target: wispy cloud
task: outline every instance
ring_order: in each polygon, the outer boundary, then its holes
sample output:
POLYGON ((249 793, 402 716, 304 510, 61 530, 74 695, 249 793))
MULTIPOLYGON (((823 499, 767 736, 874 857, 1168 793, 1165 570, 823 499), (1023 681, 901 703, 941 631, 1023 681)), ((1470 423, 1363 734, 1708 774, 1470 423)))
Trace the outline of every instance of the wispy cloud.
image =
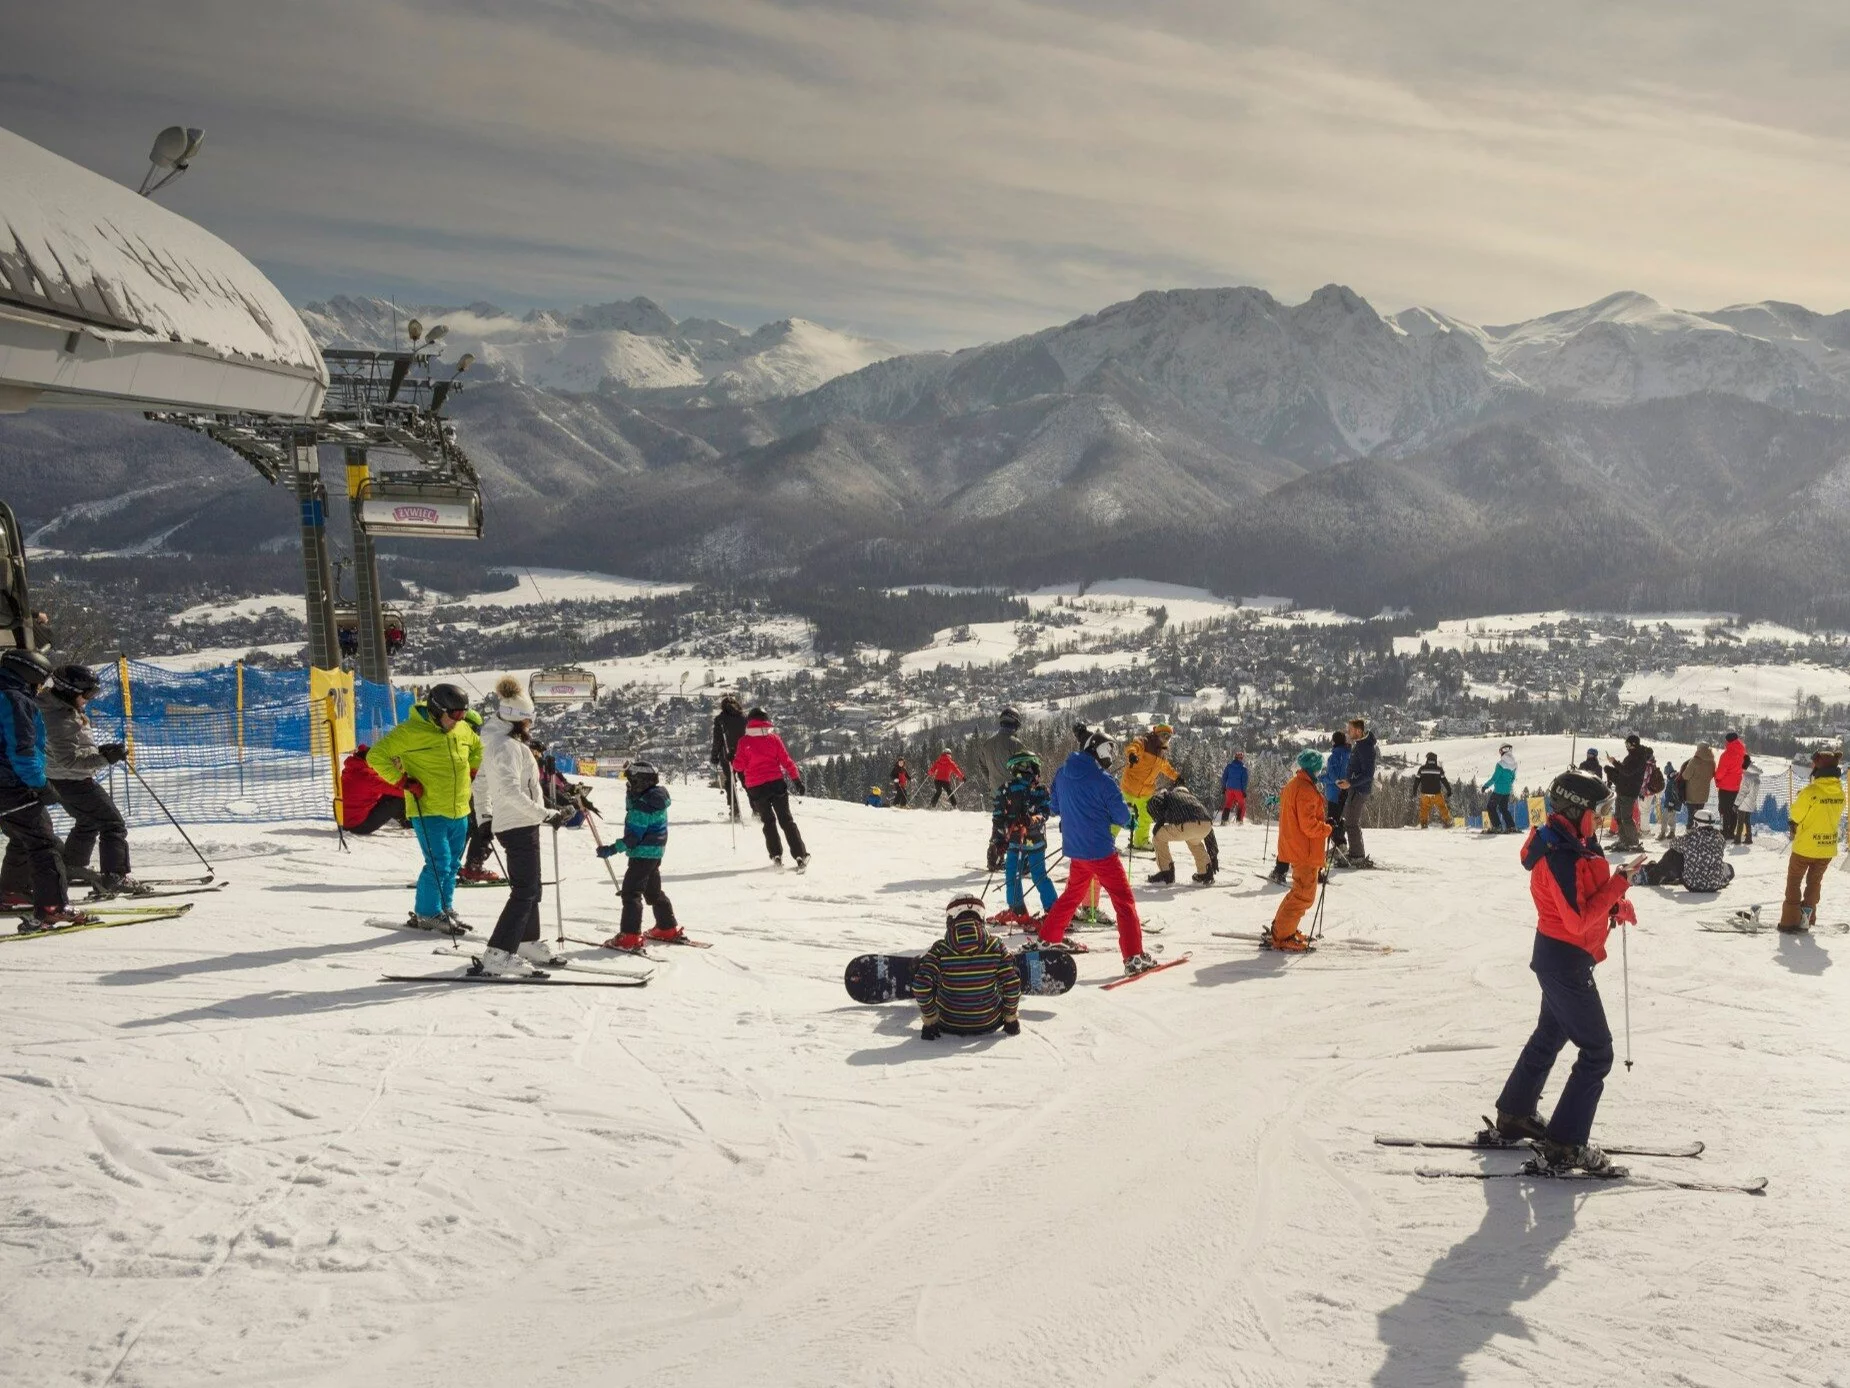
POLYGON ((1833 234, 1850 214, 1850 102, 1838 80, 1850 20, 1813 4, 1483 7, 1441 0, 1386 6, 1319 0, 1156 0, 1136 7, 1097 0, 892 0, 891 4, 697 0, 657 4, 562 0, 309 0, 283 5, 174 0, 154 7, 62 0, 16 25, 0 97, 7 125, 130 182, 151 131, 176 120, 208 127, 207 154, 169 200, 248 250, 296 295, 369 286, 522 305, 646 293, 675 309, 754 321, 795 312, 916 344, 967 343, 1057 321, 1156 285, 1253 282, 1291 298, 1340 279, 1387 307, 1422 301, 1471 318, 1504 321, 1631 287, 1691 306, 1773 296, 1836 307, 1850 301, 1850 276, 1833 234))

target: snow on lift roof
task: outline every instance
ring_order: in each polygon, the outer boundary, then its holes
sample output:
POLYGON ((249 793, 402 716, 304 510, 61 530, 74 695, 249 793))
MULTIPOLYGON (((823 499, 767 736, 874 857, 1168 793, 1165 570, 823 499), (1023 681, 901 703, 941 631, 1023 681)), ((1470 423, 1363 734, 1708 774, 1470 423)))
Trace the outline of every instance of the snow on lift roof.
POLYGON ((42 405, 269 413, 308 418, 320 411, 328 373, 307 328, 279 290, 242 254, 194 223, 116 183, 0 128, 0 412, 42 405))

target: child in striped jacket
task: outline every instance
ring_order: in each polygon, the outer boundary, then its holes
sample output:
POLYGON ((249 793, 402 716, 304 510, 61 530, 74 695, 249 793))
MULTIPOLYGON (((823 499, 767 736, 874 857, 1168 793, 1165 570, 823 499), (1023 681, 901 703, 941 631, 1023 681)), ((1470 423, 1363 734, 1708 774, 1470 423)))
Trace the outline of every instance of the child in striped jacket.
POLYGON ((626 771, 627 805, 622 839, 597 849, 599 857, 607 859, 623 852, 630 858, 620 888, 622 911, 619 933, 605 946, 632 952, 642 951, 648 941, 682 943, 687 937, 677 923, 671 903, 662 890, 660 871, 668 835, 667 818, 670 797, 653 765, 641 760, 632 762, 626 771), (640 931, 643 903, 651 906, 655 924, 645 937, 640 931))
POLYGON ((944 938, 934 943, 919 961, 913 974, 912 993, 921 1013, 921 1040, 935 1040, 942 1034, 981 1035, 1000 1027, 1009 1036, 1019 1035, 1018 1009, 1021 995, 1020 974, 1006 947, 986 931, 981 899, 966 894, 953 900, 946 909, 947 924, 944 938))

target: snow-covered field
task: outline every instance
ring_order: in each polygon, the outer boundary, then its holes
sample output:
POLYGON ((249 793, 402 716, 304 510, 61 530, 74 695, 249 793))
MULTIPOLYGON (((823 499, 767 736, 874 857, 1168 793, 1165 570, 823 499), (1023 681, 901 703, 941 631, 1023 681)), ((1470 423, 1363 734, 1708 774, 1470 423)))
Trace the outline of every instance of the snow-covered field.
POLYGON ((1750 665, 1723 666, 1678 666, 1672 671, 1641 673, 1627 678, 1619 694, 1625 702, 1642 703, 1648 699, 1686 703, 1736 714, 1788 719, 1794 715, 1796 702, 1816 696, 1826 705, 1850 702, 1850 672, 1812 664, 1750 665))
MULTIPOLYGON (((1328 936, 1381 940, 1395 952, 1267 956, 1210 931, 1260 928, 1276 898, 1257 881, 1264 831, 1224 830, 1222 885, 1143 897, 1154 941, 1189 963, 1107 994, 1112 937, 1096 935, 1074 994, 1028 1000, 1022 1037, 922 1043, 908 1006, 856 1007, 839 982, 854 952, 924 947, 952 893, 980 888, 984 818, 797 802, 816 860, 807 877, 771 872, 749 825, 733 839, 710 789, 677 786, 666 886, 707 951, 677 950, 641 991, 381 983, 381 972, 441 970, 432 940, 363 924, 406 910, 417 849, 404 837, 337 848, 321 826, 209 829, 200 836, 233 884, 180 921, 19 943, 3 952, 0 1383, 148 1385, 947 1385, 1844 1384, 1850 1369, 1842 1296, 1850 991, 1846 936, 1752 937, 1699 932, 1695 919, 1774 896, 1784 859, 1772 840, 1732 857, 1741 877, 1718 901, 1643 889, 1629 954, 1634 1070, 1614 1069, 1598 1127, 1609 1138, 1705 1140, 1700 1161, 1636 1160, 1637 1169, 1708 1177, 1770 1176, 1767 1196, 1416 1178, 1416 1166, 1505 1169, 1515 1157, 1378 1149, 1373 1133, 1465 1134, 1489 1105, 1535 1014, 1528 890, 1511 840, 1403 830, 1370 835, 1376 857, 1407 870, 1341 877, 1328 893, 1328 936)), ((582 834, 563 834, 567 930, 601 938, 615 922, 610 887, 582 834)), ((138 834, 139 868, 179 867, 182 847, 138 834)), ((1823 919, 1850 921, 1850 876, 1830 873, 1823 919)), ((1623 1015, 1617 955, 1600 973, 1616 1029, 1623 1015)), ((460 907, 486 925, 496 896, 471 891, 460 907)))
POLYGON ((513 588, 446 601, 462 601, 473 607, 509 607, 568 601, 620 601, 686 591, 689 584, 637 579, 586 571, 523 567, 519 570, 504 570, 519 580, 513 588))
MULTIPOLYGON (((1417 654, 1424 643, 1433 649, 1468 650, 1474 647, 1545 647, 1548 641, 1539 628, 1568 621, 1624 621, 1634 628, 1668 627, 1689 637, 1700 638, 1706 630, 1734 621, 1735 614, 1714 612, 1628 613, 1555 611, 1503 614, 1447 620, 1414 635, 1394 638, 1397 654, 1417 654)), ((1787 626, 1758 619, 1739 627, 1727 626, 1727 633, 1744 641, 1764 641, 1803 646, 1812 639, 1811 635, 1787 626)))

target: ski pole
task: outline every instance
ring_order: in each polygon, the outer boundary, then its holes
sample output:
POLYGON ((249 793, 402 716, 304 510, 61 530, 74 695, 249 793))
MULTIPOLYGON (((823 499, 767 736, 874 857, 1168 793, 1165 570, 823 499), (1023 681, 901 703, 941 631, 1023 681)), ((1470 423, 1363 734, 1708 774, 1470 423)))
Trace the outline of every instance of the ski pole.
POLYGON ((1319 871, 1319 885, 1316 905, 1312 920, 1312 930, 1309 937, 1313 941, 1321 938, 1323 933, 1324 908, 1330 879, 1327 867, 1319 871))
POLYGON ((555 905, 556 941, 561 948, 565 942, 563 923, 562 888, 559 849, 559 825, 555 822, 551 828, 555 905))
POLYGON ((1631 1051, 1631 1023, 1629 993, 1629 931, 1621 926, 1622 933, 1621 940, 1622 971, 1625 1023, 1625 1065, 1628 1071, 1634 1066, 1631 1051))
POLYGON ((170 810, 131 762, 125 760, 121 764, 126 765, 131 773, 147 792, 193 852, 198 857, 210 876, 215 876, 213 865, 207 860, 170 810))

